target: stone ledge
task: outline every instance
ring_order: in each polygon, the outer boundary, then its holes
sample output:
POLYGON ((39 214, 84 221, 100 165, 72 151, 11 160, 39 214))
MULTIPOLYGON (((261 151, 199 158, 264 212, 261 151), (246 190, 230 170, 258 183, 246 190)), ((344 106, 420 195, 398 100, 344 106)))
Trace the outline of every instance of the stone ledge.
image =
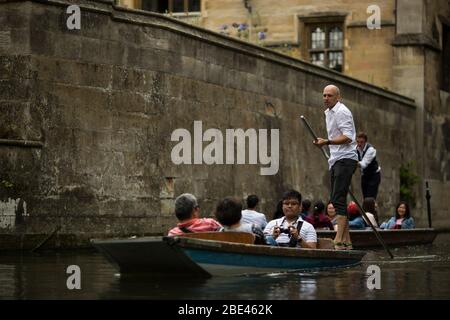
MULTIPOLYGON (((76 234, 72 233, 68 234, 64 233, 57 233, 41 246, 38 250, 72 249, 93 248, 90 242, 91 239, 127 238, 133 236, 162 236, 161 233, 112 233, 84 233, 76 234)), ((50 235, 46 234, 31 234, 16 233, 12 234, 0 234, 0 252, 5 251, 30 251, 37 247, 43 241, 50 235)))
POLYGON ((40 141, 30 140, 24 140, 6 139, 0 139, 0 145, 4 145, 17 147, 30 148, 43 148, 44 143, 40 141))
MULTIPOLYGON (((355 21, 350 23, 346 26, 349 28, 360 28, 362 27, 367 28, 367 21, 355 21)), ((381 27, 387 27, 396 26, 395 22, 390 20, 381 20, 381 27)))
POLYGON ((393 46, 417 46, 426 47, 440 52, 443 49, 441 49, 439 44, 433 39, 425 35, 421 34, 401 34, 396 36, 392 43, 393 46))

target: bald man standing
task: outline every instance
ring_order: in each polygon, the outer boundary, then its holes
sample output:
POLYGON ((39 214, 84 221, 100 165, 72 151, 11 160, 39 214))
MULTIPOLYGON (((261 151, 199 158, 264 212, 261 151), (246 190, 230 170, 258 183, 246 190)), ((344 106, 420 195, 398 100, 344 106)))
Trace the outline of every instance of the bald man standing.
POLYGON ((335 208, 337 213, 337 233, 335 239, 335 248, 340 250, 347 249, 352 249, 351 239, 350 239, 346 200, 352 177, 357 167, 358 157, 356 151, 356 132, 352 114, 350 110, 341 102, 340 90, 337 86, 329 85, 324 88, 323 95, 324 106, 328 108, 325 111, 328 139, 319 138, 312 143, 320 147, 328 144, 330 150, 329 167, 331 179, 331 191, 330 200, 335 208))

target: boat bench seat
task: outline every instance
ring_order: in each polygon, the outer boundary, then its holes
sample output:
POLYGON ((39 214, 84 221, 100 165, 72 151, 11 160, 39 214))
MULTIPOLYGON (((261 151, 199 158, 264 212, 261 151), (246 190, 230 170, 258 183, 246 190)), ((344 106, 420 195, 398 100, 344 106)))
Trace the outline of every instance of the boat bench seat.
POLYGON ((201 232, 197 233, 185 233, 180 237, 185 237, 199 239, 207 240, 222 241, 235 243, 250 244, 254 244, 255 240, 255 235, 251 233, 243 232, 201 232))
MULTIPOLYGON (((199 233, 186 233, 180 236, 185 237, 198 239, 220 241, 245 244, 255 244, 255 235, 250 233, 244 232, 201 232, 199 233)), ((332 239, 326 238, 318 238, 317 249, 334 249, 334 244, 332 239)))
POLYGON ((328 238, 318 238, 317 241, 317 248, 320 249, 334 249, 334 242, 332 239, 328 238))

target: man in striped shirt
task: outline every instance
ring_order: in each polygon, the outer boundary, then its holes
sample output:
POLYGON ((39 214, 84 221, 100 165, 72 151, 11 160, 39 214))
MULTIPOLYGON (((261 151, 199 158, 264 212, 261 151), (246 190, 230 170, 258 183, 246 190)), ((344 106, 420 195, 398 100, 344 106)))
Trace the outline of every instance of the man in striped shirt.
POLYGON ((193 194, 186 193, 177 197, 175 201, 175 214, 180 222, 173 228, 168 232, 168 236, 174 236, 181 235, 187 233, 218 231, 221 227, 219 223, 213 219, 209 218, 200 218, 200 209, 196 198, 193 194))

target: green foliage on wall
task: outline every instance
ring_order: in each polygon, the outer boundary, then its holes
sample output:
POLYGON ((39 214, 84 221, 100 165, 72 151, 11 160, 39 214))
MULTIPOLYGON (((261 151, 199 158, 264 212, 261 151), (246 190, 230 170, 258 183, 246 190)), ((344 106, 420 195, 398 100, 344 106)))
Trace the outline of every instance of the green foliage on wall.
POLYGON ((409 206, 415 206, 415 195, 414 188, 416 184, 421 180, 415 173, 413 169, 414 167, 414 162, 411 161, 405 164, 402 164, 400 168, 400 200, 405 201, 411 205, 409 206))

